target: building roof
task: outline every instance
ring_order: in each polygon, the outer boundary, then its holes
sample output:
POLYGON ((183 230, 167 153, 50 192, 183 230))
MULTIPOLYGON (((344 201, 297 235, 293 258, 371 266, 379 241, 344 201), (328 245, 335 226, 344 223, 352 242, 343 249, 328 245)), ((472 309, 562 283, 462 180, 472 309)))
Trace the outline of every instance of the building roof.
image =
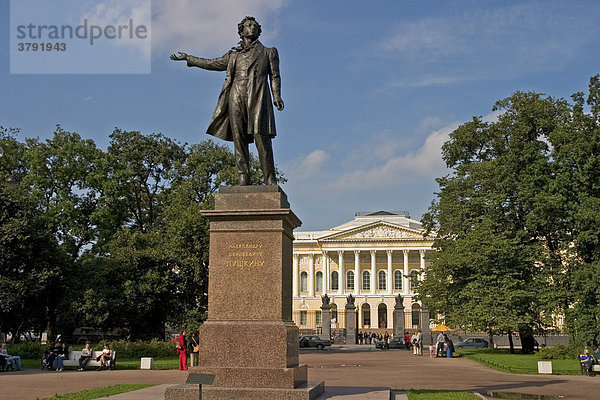
POLYGON ((364 229, 371 229, 379 225, 396 228, 400 231, 406 231, 407 233, 420 234, 423 232, 422 224, 418 221, 411 219, 407 213, 400 214, 384 211, 378 211, 376 212, 367 214, 357 213, 353 220, 332 228, 321 231, 294 232, 294 236, 295 240, 304 241, 316 241, 322 239, 326 239, 341 238, 364 229))

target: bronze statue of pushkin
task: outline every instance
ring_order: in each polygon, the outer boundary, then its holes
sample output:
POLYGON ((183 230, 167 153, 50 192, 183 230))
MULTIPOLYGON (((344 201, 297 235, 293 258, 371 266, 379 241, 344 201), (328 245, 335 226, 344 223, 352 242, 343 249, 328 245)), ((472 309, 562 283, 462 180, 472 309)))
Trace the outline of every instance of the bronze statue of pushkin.
POLYGON ((238 45, 219 58, 209 59, 192 56, 182 52, 170 56, 171 60, 187 61, 187 65, 215 71, 226 71, 226 77, 214 112, 207 133, 221 139, 233 142, 239 185, 251 185, 249 143, 255 142, 259 156, 260 163, 266 185, 277 185, 271 139, 276 136, 276 131, 273 104, 280 111, 284 109, 284 103, 281 97, 278 49, 265 47, 258 39, 261 33, 261 27, 254 17, 247 16, 238 25, 238 32, 241 39, 238 45))

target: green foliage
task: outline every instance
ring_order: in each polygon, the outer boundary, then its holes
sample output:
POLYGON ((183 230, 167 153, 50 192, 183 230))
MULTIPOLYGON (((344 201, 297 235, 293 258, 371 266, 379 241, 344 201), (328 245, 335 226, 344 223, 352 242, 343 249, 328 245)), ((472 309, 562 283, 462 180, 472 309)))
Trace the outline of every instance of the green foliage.
POLYGON ((41 400, 91 400, 128 392, 142 389, 153 386, 152 384, 118 384, 120 385, 115 385, 91 389, 85 390, 79 392, 57 395, 43 399, 41 400))
POLYGON ((559 344, 554 346, 541 348, 537 354, 537 357, 542 360, 549 359, 564 359, 577 360, 582 352, 580 348, 573 345, 565 345, 559 344))
POLYGON ((36 366, 39 366, 40 361, 42 356, 47 349, 48 351, 49 345, 43 345, 38 342, 23 342, 16 344, 8 344, 7 347, 8 353, 12 355, 17 355, 24 359, 33 359, 37 360, 36 366))
POLYGON ((176 346, 175 342, 162 342, 155 339, 149 341, 138 341, 132 342, 123 340, 110 342, 110 348, 118 352, 118 358, 137 358, 139 363, 139 357, 169 357, 176 354, 176 346))
MULTIPOLYGON (((115 129, 110 136, 110 143, 106 151, 99 150, 93 141, 82 139, 80 135, 57 127, 52 138, 42 142, 37 139, 26 139, 23 144, 15 139, 18 130, 0 128, 0 282, 5 289, 0 294, 0 330, 19 334, 19 330, 49 331, 50 338, 59 333, 69 336, 76 327, 89 326, 103 329, 126 328, 130 339, 163 338, 165 324, 196 329, 206 316, 208 277, 208 222, 199 212, 213 207, 215 194, 220 185, 230 185, 238 181, 234 157, 228 148, 208 141, 190 146, 181 144, 160 134, 145 135, 139 132, 115 129), (19 181, 18 188, 9 188, 6 184, 8 178, 19 181)), ((252 181, 257 184, 261 178, 258 161, 252 158, 252 181)))
POLYGON ((412 389, 407 391, 407 396, 409 400, 437 400, 441 399, 448 400, 476 400, 481 398, 476 395, 468 392, 445 391, 435 390, 414 390, 412 389))
POLYGON ((18 337, 23 328, 41 328, 59 301, 59 296, 65 285, 64 276, 69 272, 65 256, 48 226, 48 218, 36 208, 31 196, 17 189, 11 189, 0 183, 0 288, 0 331, 12 332, 18 337))
MULTIPOLYGON (((119 363, 122 359, 135 358, 139 360, 140 357, 155 357, 162 358, 176 356, 175 342, 164 342, 154 339, 149 341, 127 341, 123 340, 108 342, 111 349, 118 352, 119 363)), ((8 344, 7 348, 10 354, 18 355, 24 359, 29 359, 40 360, 42 354, 50 348, 49 344, 43 345, 38 342, 23 342, 16 344, 8 344)), ((99 351, 103 349, 103 342, 91 344, 92 349, 99 351)), ((84 345, 69 345, 70 351, 81 350, 84 345)))
POLYGON ((536 93, 516 92, 511 96, 496 103, 497 121, 488 122, 476 117, 456 129, 442 148, 443 158, 453 174, 437 179, 440 189, 423 222, 428 229, 436 229, 439 234, 434 245, 439 249, 420 289, 420 299, 433 311, 442 314, 452 326, 495 333, 519 332, 526 352, 533 350, 533 332, 556 328, 552 315, 565 314, 570 338, 579 345, 597 343, 600 338, 600 215, 597 211, 600 206, 600 122, 598 118, 600 79, 596 75, 590 81, 587 112, 583 93, 574 94, 573 103, 536 93))

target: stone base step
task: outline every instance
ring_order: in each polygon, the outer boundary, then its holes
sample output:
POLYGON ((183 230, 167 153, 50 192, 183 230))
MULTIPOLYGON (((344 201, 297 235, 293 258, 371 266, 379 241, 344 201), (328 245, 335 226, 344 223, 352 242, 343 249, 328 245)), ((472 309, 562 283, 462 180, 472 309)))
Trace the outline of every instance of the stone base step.
MULTIPOLYGON (((202 400, 308 400, 314 400, 324 392, 324 382, 308 382, 294 389, 264 388, 245 388, 217 387, 206 385, 202 386, 202 400)), ((169 387, 165 392, 165 400, 199 400, 199 385, 188 385, 184 384, 169 387)))

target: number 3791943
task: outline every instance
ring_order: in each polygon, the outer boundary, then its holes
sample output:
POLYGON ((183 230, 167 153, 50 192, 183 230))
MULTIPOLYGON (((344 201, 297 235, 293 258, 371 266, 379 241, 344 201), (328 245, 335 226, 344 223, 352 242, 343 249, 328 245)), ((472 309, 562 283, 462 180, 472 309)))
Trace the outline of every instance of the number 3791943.
POLYGON ((66 42, 58 42, 54 43, 50 42, 43 42, 39 43, 33 42, 19 42, 18 45, 18 51, 24 51, 28 52, 31 51, 38 52, 36 51, 47 52, 55 51, 58 52, 63 52, 67 50, 66 42))

